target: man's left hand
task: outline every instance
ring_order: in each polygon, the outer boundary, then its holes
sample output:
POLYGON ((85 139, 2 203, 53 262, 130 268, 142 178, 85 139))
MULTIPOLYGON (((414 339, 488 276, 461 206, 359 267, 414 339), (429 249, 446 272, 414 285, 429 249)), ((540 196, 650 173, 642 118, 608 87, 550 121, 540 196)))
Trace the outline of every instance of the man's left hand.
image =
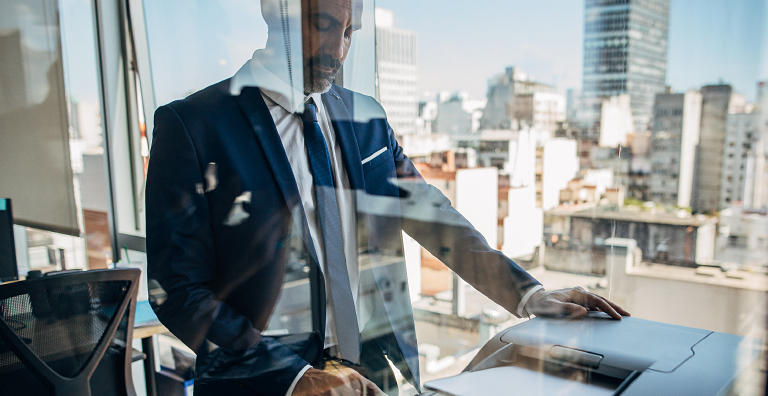
POLYGON ((580 287, 551 291, 539 290, 532 295, 526 304, 525 308, 528 313, 539 316, 560 316, 577 317, 586 315, 588 311, 601 311, 606 313, 615 319, 619 320, 624 316, 630 316, 629 313, 617 305, 593 293, 587 291, 580 287))

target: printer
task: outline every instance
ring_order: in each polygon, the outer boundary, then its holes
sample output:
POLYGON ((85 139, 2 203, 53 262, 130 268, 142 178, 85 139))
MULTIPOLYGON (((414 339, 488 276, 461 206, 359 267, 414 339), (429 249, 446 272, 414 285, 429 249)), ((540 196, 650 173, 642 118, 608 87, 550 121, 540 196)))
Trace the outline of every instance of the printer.
POLYGON ((426 382, 424 395, 482 396, 495 395, 694 395, 698 396, 742 394, 746 388, 760 383, 757 361, 761 355, 761 344, 757 339, 627 317, 621 320, 613 320, 603 313, 591 312, 585 317, 572 319, 537 317, 502 331, 484 345, 464 371, 457 376, 426 382))

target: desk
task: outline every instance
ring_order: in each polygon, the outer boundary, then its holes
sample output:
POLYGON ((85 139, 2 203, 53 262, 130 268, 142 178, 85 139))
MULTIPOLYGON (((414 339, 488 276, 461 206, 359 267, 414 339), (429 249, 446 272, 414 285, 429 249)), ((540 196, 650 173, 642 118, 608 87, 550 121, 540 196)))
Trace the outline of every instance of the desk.
POLYGON ((161 324, 157 324, 143 325, 137 324, 133 332, 133 339, 143 339, 148 338, 154 335, 162 334, 168 332, 168 330, 165 326, 161 324))
POLYGON ((148 301, 139 301, 137 304, 134 322, 133 339, 141 339, 142 345, 142 352, 146 355, 146 359, 144 360, 145 384, 147 391, 147 396, 157 396, 156 368, 156 360, 152 336, 168 332, 167 328, 158 321, 148 301))

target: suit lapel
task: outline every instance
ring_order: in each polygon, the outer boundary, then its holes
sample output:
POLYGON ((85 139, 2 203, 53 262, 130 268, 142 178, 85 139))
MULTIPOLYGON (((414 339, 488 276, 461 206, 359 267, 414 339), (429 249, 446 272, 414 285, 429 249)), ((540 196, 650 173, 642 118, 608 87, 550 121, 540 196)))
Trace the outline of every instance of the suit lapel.
MULTIPOLYGON (((363 227, 369 227, 372 219, 366 208, 367 203, 360 151, 358 146, 353 123, 354 105, 351 99, 346 105, 334 86, 330 92, 322 95, 323 102, 327 108, 342 151, 344 162, 352 188, 358 191, 356 203, 358 207, 358 218, 363 217, 368 219, 363 223, 363 227)), ((387 302, 381 292, 386 289, 385 283, 390 281, 390 274, 374 270, 375 264, 379 262, 379 257, 371 257, 370 253, 365 253, 371 266, 372 275, 377 286, 381 303, 385 308, 387 320, 392 328, 396 345, 390 345, 398 348, 402 360, 410 370, 409 381, 418 388, 419 369, 418 364, 418 354, 416 346, 410 339, 406 340, 402 332, 415 335, 412 310, 409 299, 406 303, 410 317, 410 323, 406 324, 399 323, 399 327, 395 329, 392 323, 392 318, 402 317, 399 307, 387 302)), ((374 251, 376 237, 372 232, 364 231, 364 235, 368 235, 368 252, 374 251)), ((405 272, 404 263, 401 272, 405 272)), ((400 237, 399 232, 396 237, 400 237)))
POLYGON ((351 113, 338 94, 333 90, 322 95, 322 99, 329 113, 333 127, 340 145, 344 164, 353 190, 365 191, 360 153, 352 122, 351 113))
POLYGON ((293 216, 294 222, 298 228, 302 230, 302 237, 312 262, 310 266, 310 280, 313 330, 320 333, 323 340, 325 336, 326 292, 322 272, 319 266, 318 256, 308 229, 308 224, 294 176, 284 148, 273 120, 259 89, 255 87, 247 87, 234 97, 243 111, 261 143, 271 168, 277 180, 279 187, 287 205, 293 216))
POLYGON ((292 209, 301 202, 297 185, 292 170, 273 120, 259 89, 254 87, 247 87, 242 90, 240 95, 233 96, 243 111, 261 143, 268 161, 277 180, 279 187, 288 207, 292 209))
MULTIPOLYGON (((262 145, 264 152, 276 178, 283 197, 291 213, 300 213, 299 220, 294 215, 294 221, 300 221, 304 224, 297 224, 301 230, 308 230, 306 218, 295 179, 281 140, 273 120, 259 89, 255 87, 245 87, 240 94, 234 97, 246 116, 262 145)), ((309 233, 305 231, 304 240, 310 254, 315 263, 318 262, 315 248, 309 233)))

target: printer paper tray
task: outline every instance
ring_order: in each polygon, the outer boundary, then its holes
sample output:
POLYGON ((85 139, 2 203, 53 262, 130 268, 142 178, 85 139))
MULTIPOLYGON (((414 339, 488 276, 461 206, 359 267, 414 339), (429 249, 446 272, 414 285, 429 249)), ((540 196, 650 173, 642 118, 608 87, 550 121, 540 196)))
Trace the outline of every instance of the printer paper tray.
POLYGON ((432 381, 425 384, 428 389, 455 396, 478 396, 511 395, 542 396, 546 395, 593 396, 612 395, 615 390, 593 385, 572 381, 545 373, 514 366, 504 366, 473 372, 466 372, 456 376, 432 381))

